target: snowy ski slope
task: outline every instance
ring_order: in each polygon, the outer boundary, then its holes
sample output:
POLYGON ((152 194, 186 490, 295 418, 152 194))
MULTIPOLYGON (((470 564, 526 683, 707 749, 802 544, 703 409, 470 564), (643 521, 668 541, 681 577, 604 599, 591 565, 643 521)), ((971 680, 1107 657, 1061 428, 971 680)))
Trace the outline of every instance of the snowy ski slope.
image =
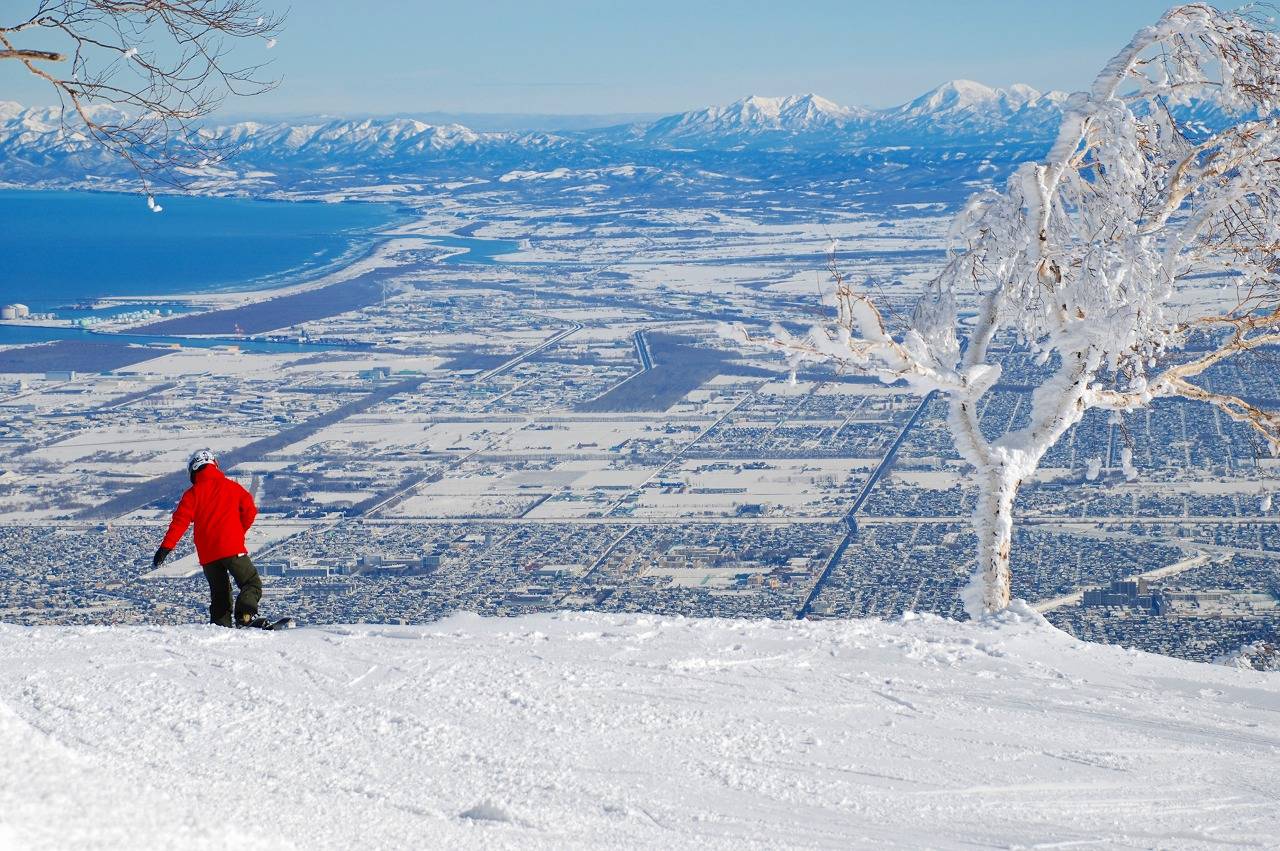
POLYGON ((118 628, 0 627, 0 847, 29 848, 886 848, 1049 847, 1192 848, 1234 844, 1272 848, 1280 835, 1280 677, 1075 642, 1023 608, 993 623, 973 626, 924 617, 897 622, 763 622, 565 614, 493 621, 463 614, 430 626, 323 626, 278 634, 191 627, 118 628))

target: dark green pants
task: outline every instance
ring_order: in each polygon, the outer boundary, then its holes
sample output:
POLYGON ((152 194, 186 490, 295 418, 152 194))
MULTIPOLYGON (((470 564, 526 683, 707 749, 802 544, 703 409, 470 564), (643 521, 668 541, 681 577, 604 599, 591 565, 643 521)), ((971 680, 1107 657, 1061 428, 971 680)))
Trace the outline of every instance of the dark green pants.
POLYGON ((243 555, 221 559, 202 566, 210 588, 211 600, 209 611, 211 623, 229 627, 233 626, 230 578, 234 578, 239 593, 235 599, 234 612, 236 622, 247 623, 256 616, 262 593, 262 582, 248 555, 243 555))

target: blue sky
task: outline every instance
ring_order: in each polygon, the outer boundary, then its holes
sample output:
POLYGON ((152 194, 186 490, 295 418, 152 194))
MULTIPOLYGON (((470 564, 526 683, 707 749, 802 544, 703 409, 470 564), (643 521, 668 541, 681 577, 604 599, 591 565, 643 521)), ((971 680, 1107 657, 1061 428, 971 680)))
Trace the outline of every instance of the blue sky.
MULTIPOLYGON (((233 105, 237 114, 448 112, 582 113, 672 112, 757 94, 818 93, 842 103, 881 106, 901 103, 947 79, 966 78, 997 86, 1021 81, 1039 88, 1081 89, 1137 28, 1155 20, 1169 4, 1152 0, 1073 0, 1072 4, 1021 0, 875 0, 737 0, 644 0, 638 3, 603 0, 474 0, 470 2, 391 0, 356 5, 347 0, 294 0, 286 30, 274 51, 252 53, 272 57, 283 86, 267 96, 233 105)), ((45 102, 43 92, 10 69, 0 69, 0 99, 45 102)))

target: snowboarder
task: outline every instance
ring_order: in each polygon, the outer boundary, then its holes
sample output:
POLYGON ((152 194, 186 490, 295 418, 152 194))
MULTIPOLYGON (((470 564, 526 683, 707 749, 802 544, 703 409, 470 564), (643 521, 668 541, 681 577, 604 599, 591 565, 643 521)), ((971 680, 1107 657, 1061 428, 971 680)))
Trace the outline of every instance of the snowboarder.
POLYGON ((192 486, 186 490, 174 512, 168 531, 153 558, 153 568, 161 565, 194 521, 194 537, 197 554, 210 588, 211 600, 209 611, 211 623, 224 626, 268 628, 269 623, 256 615, 262 592, 262 582, 246 550, 245 535, 258 513, 251 496, 241 485, 223 475, 213 451, 201 448, 190 456, 187 467, 192 486), (234 603, 234 620, 229 576, 234 579, 239 592, 234 603))

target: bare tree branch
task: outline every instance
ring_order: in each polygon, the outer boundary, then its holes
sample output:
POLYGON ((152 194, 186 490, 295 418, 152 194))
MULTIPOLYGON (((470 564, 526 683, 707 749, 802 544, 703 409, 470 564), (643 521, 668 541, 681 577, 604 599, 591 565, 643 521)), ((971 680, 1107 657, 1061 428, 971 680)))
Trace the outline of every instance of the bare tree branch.
POLYGON ((63 54, 51 51, 23 49, 5 49, 0 51, 0 59, 17 59, 37 61, 62 61, 66 58, 63 54))
POLYGON ((156 183, 182 185, 181 170, 206 166, 225 159, 233 150, 201 132, 200 122, 221 106, 227 96, 252 96, 272 89, 277 81, 265 76, 266 63, 239 61, 237 51, 267 50, 274 45, 284 19, 263 11, 256 0, 30 0, 36 8, 18 23, 0 27, 0 60, 16 60, 32 75, 48 83, 59 98, 65 132, 90 139, 128 163, 148 191, 156 183), (64 51, 44 49, 52 40, 64 43, 64 51), (45 62, 69 63, 46 68, 45 62), (27 46, 26 40, 38 42, 40 47, 27 46))

